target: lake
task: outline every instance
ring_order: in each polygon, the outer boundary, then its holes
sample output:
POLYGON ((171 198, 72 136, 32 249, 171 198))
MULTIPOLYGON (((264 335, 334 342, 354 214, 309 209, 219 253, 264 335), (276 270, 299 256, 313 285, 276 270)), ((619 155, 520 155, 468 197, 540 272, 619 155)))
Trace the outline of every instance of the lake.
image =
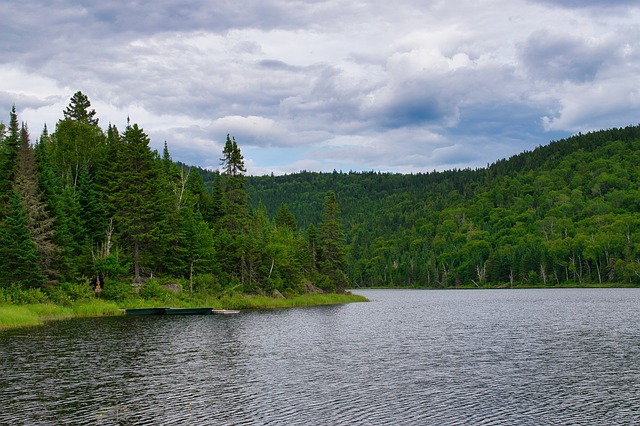
POLYGON ((238 315, 216 316, 105 317, 52 322, 43 326, 0 332, 0 424, 59 425, 197 425, 208 424, 335 425, 344 424, 497 425, 640 424, 640 289, 592 289, 504 290, 357 290, 372 302, 336 306, 244 312, 238 315))

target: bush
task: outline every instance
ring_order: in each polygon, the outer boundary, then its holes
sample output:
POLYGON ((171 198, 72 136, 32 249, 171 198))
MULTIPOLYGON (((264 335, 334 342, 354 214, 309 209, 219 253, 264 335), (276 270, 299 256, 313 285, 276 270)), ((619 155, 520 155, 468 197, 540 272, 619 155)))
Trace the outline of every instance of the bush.
POLYGON ((126 282, 106 279, 100 295, 104 298, 108 300, 117 301, 124 301, 132 298, 135 296, 135 292, 133 288, 130 283, 126 282))
POLYGON ((159 280, 155 279, 150 279, 140 288, 140 296, 146 299, 153 299, 166 300, 171 298, 174 294, 173 292, 161 284, 159 280))
MULTIPOLYGON (((207 295, 220 293, 222 291, 222 287, 220 282, 217 277, 212 274, 201 274, 193 277, 193 291, 194 293, 207 295)), ((188 284, 183 287, 186 291, 188 284)))
POLYGON ((94 298, 94 291, 88 278, 83 281, 75 283, 66 282, 46 288, 46 293, 48 297, 52 302, 62 304, 68 304, 77 301, 92 299, 94 298))
POLYGON ((41 288, 33 288, 25 289, 17 285, 12 285, 11 287, 0 289, 0 303, 6 304, 19 305, 30 304, 47 303, 48 298, 41 288))
POLYGON ((49 300, 54 303, 64 305, 69 305, 72 301, 70 295, 65 292, 61 286, 55 285, 45 289, 46 295, 49 300))

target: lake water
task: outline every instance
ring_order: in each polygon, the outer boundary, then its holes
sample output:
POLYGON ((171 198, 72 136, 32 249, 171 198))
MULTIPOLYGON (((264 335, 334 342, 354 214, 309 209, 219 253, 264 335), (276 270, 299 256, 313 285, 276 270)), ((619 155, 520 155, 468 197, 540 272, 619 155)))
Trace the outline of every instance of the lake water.
POLYGON ((401 424, 438 425, 567 425, 640 424, 640 289, 560 289, 556 290, 507 290, 413 291, 378 290, 358 291, 372 302, 326 307, 245 312, 229 316, 153 317, 123 317, 80 319, 48 323, 44 326, 0 332, 0 424, 57 425, 204 425, 270 424, 275 425, 401 424))

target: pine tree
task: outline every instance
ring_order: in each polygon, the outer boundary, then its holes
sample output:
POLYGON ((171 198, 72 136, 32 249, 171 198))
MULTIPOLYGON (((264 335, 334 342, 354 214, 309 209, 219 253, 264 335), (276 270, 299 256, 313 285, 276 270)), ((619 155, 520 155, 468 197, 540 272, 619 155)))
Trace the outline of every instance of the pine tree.
POLYGON ((222 217, 216 224, 216 252, 223 268, 232 277, 239 277, 244 283, 246 276, 250 278, 251 274, 247 267, 247 256, 250 245, 247 236, 249 223, 248 204, 248 196, 245 190, 244 159, 236 142, 228 134, 221 161, 223 172, 221 179, 221 209, 222 217))
POLYGON ((232 140, 228 134, 226 142, 223 152, 224 156, 221 160, 223 169, 223 192, 222 196, 223 218, 223 225, 232 231, 241 231, 246 230, 248 214, 248 196, 245 190, 245 172, 244 159, 234 137, 232 140))
POLYGON ((243 175, 246 171, 244 163, 244 157, 243 157, 234 136, 232 139, 228 133, 223 151, 223 157, 221 160, 224 172, 228 176, 238 176, 243 175))
POLYGON ((86 95, 79 91, 71 97, 70 103, 64 111, 64 119, 87 124, 93 126, 98 126, 98 120, 95 116, 96 112, 94 109, 90 109, 91 103, 86 95))

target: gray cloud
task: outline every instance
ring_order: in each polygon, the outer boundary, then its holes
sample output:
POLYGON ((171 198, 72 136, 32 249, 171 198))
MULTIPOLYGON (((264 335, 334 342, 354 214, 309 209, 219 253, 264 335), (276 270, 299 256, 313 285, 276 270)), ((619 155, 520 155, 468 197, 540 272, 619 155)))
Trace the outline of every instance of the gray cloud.
POLYGON ((636 5, 636 0, 532 0, 534 2, 567 8, 592 8, 609 9, 619 7, 623 7, 631 5, 636 5))
POLYGON ((426 4, 417 0, 354 2, 340 0, 211 2, 203 0, 136 1, 126 5, 86 0, 24 0, 18 14, 12 4, 0 3, 0 14, 10 17, 0 29, 0 107, 7 112, 14 101, 35 134, 43 121, 54 127, 71 95, 79 89, 89 96, 103 125, 112 122, 121 126, 128 115, 150 134, 154 147, 160 149, 166 139, 174 159, 216 168, 226 133, 232 133, 246 151, 247 161, 256 172, 291 172, 298 168, 411 171, 482 165, 576 131, 635 123, 640 109, 640 53, 639 8, 629 1, 603 2, 500 0, 475 5, 461 0, 426 4))
POLYGON ((554 33, 544 30, 540 30, 531 35, 522 45, 520 57, 529 74, 538 79, 556 81, 570 81, 578 83, 582 83, 593 80, 599 70, 610 58, 611 51, 607 45, 590 45, 586 40, 566 34, 554 33))

